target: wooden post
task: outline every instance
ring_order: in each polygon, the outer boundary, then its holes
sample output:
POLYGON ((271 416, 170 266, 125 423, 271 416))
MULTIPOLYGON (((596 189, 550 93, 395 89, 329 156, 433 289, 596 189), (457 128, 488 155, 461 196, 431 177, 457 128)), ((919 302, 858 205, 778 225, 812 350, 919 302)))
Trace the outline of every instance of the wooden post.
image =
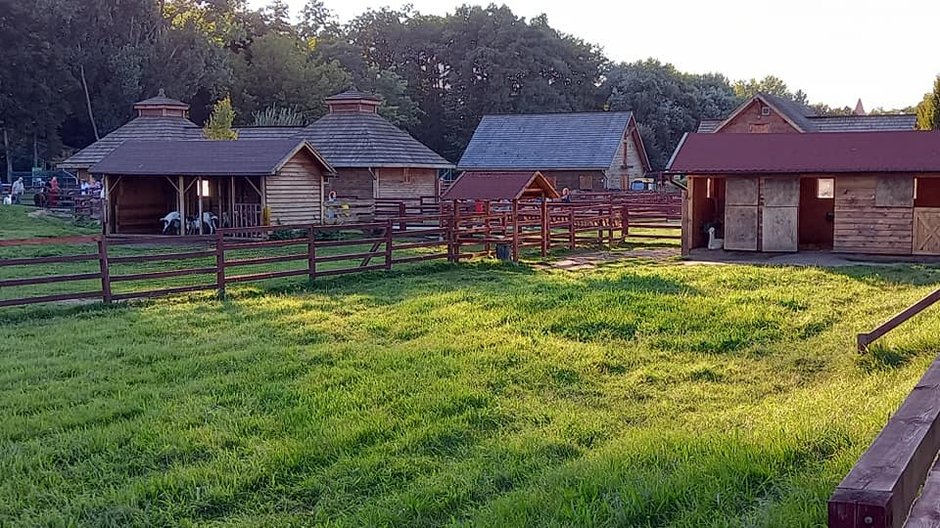
POLYGON ((184 237, 186 229, 185 193, 185 181, 183 176, 178 176, 178 211, 180 215, 180 228, 179 235, 184 237))
POLYGON ((109 268, 107 236, 101 236, 97 242, 102 290, 102 299, 105 304, 110 304, 112 301, 112 297, 109 268))
POLYGON ((541 248, 541 255, 543 258, 547 257, 550 241, 550 237, 548 213, 548 204, 547 199, 543 198, 541 205, 541 229, 542 233, 541 248))
POLYGON ((316 274, 316 233, 313 225, 308 227, 308 276, 311 281, 315 280, 316 274))
MULTIPOLYGON (((407 211, 406 204, 402 200, 399 204, 399 219, 403 218, 407 215, 407 211)), ((402 219, 399 224, 399 229, 403 231, 406 230, 406 222, 402 219)))
POLYGON ((388 219, 385 231, 385 270, 392 270, 393 250, 393 223, 391 219, 388 219))
POLYGON ((452 239, 451 260, 455 263, 459 263, 460 255, 460 228, 459 205, 458 201, 454 199, 453 204, 452 226, 451 241, 452 239))
POLYGON ((224 237, 221 231, 216 230, 216 268, 216 275, 218 295, 220 299, 225 299, 226 292, 225 289, 226 284, 225 275, 225 256, 224 237))
POLYGON ((203 209, 202 176, 198 177, 196 182, 198 203, 198 218, 197 216, 198 234, 203 236, 203 209))
POLYGON ((609 245, 612 250, 614 243, 614 229, 616 222, 616 218, 615 209, 612 202, 608 210, 608 233, 609 245))
POLYGON ((623 205, 621 209, 621 242, 625 241, 628 235, 629 229, 629 210, 627 205, 623 205))
POLYGON ((490 241, 491 237, 491 225, 490 221, 491 209, 491 202, 487 199, 484 203, 484 235, 486 239, 484 246, 484 250, 488 257, 490 256, 492 251, 492 245, 490 241))
POLYGON ((236 200, 235 183, 235 177, 231 175, 230 180, 230 193, 229 191, 230 201, 229 209, 230 214, 229 219, 230 223, 229 227, 233 227, 235 223, 235 204, 236 200))
POLYGON ((575 214, 574 207, 569 207, 568 215, 569 235, 569 249, 574 250, 576 246, 575 214))
POLYGON ((511 217, 512 224, 512 237, 511 241, 512 245, 512 262, 518 262, 519 258, 519 238, 520 234, 519 223, 519 212, 518 199, 512 199, 512 219, 511 217))

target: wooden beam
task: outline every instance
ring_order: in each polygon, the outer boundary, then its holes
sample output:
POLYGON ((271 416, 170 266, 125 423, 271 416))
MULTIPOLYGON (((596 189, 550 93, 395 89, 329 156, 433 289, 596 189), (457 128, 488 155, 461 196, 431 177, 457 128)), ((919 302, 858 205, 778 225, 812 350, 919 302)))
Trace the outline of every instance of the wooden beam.
POLYGON ((178 184, 177 191, 178 189, 177 200, 178 202, 177 207, 180 217, 180 225, 179 236, 184 236, 186 229, 185 199, 185 180, 183 176, 177 176, 178 184))
POLYGON ((940 391, 940 358, 932 365, 885 427, 835 490, 828 503, 828 528, 901 528, 940 450, 940 406, 935 405, 940 391))
POLYGON ((858 334, 857 339, 857 344, 859 352, 865 352, 870 344, 913 317, 938 302, 940 302, 940 288, 893 317, 881 325, 876 328, 871 332, 858 334))

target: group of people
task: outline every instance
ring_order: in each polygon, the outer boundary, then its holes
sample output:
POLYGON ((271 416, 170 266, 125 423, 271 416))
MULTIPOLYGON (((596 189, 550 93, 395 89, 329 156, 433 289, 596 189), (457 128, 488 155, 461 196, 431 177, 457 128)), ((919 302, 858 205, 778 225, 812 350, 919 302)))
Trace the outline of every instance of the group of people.
MULTIPOLYGON (((58 178, 54 176, 48 181, 39 181, 38 189, 33 195, 33 202, 36 207, 54 207, 58 205, 63 194, 58 178)), ((11 184, 9 195, 2 196, 4 204, 22 204, 27 187, 22 176, 11 184)), ((101 181, 90 178, 80 182, 79 191, 81 195, 86 196, 103 197, 104 191, 101 181)))

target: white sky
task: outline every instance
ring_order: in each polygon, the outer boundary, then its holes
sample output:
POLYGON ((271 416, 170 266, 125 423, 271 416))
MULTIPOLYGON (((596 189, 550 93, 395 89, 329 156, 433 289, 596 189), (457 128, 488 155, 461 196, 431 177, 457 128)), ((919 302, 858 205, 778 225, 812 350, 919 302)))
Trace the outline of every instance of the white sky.
MULTIPOLYGON (((759 78, 771 73, 783 79, 792 90, 804 89, 812 102, 821 102, 834 106, 853 106, 859 97, 868 109, 875 107, 895 108, 916 104, 930 88, 940 69, 935 21, 940 20, 940 3, 935 0, 710 0, 503 0, 518 15, 530 18, 546 12, 553 27, 599 45, 613 61, 629 61, 654 57, 689 72, 721 72, 733 80, 759 78)), ((409 3, 422 13, 445 14, 461 4, 482 2, 443 0, 323 0, 344 22, 369 8, 396 7, 409 3)), ((286 0, 296 16, 307 0, 286 0)), ((267 4, 267 0, 248 0, 254 8, 267 4)))

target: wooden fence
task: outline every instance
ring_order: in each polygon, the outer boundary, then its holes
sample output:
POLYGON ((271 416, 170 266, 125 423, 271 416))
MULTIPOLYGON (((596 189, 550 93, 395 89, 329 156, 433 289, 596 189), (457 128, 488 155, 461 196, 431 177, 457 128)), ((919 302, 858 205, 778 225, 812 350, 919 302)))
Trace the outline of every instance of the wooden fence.
POLYGON ((940 389, 940 358, 933 364, 872 444, 837 488, 828 502, 828 524, 830 528, 867 528, 936 527, 940 518, 940 470, 934 466, 940 447, 940 407, 936 404, 940 389))
POLYGON ((209 290, 215 290, 222 296, 230 284, 306 275, 311 279, 377 270, 389 270, 398 265, 444 259, 451 260, 449 226, 441 227, 441 218, 413 219, 408 230, 397 229, 393 220, 340 226, 300 225, 220 229, 212 236, 137 236, 117 237, 89 236, 8 240, 0 240, 0 248, 20 249, 30 246, 55 247, 57 255, 0 258, 0 269, 6 277, 14 274, 11 270, 25 269, 30 276, 0 278, 0 289, 33 287, 34 292, 0 299, 0 307, 56 302, 99 300, 105 303, 116 301, 209 290), (85 268, 73 273, 59 271, 37 276, 35 270, 45 267, 85 264, 85 268), (79 291, 36 293, 36 287, 71 284, 79 291), (191 284, 167 286, 160 280, 190 278, 191 284), (300 263, 291 269, 270 269, 273 264, 300 263))

